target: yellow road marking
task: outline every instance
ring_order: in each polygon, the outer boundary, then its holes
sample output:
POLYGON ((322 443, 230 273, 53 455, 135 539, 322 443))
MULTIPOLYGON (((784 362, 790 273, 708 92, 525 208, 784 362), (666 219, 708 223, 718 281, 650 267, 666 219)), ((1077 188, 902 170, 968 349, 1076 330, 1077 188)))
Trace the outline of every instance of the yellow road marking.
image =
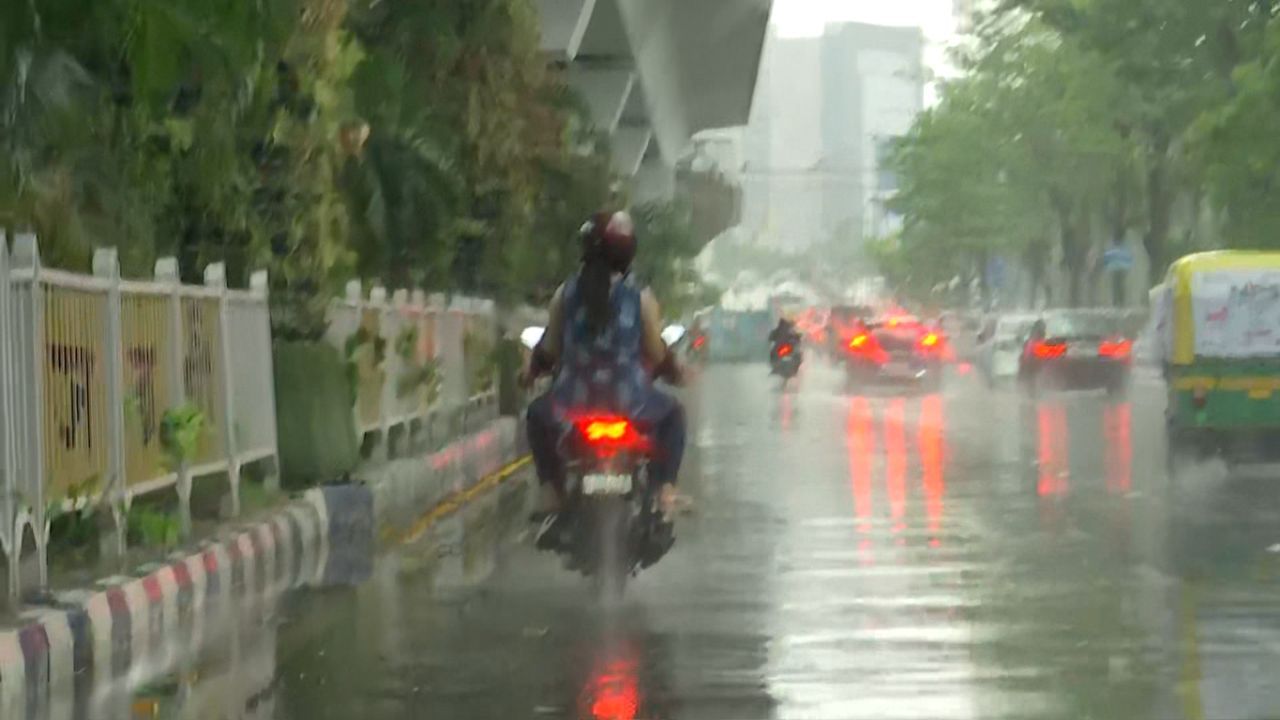
POLYGON ((532 459, 530 455, 525 455, 509 464, 497 472, 484 478, 468 489, 454 493, 442 501, 415 522, 406 532, 399 534, 389 529, 383 536, 384 543, 406 544, 415 541, 436 523, 454 513, 478 497, 496 488, 529 463, 532 459))

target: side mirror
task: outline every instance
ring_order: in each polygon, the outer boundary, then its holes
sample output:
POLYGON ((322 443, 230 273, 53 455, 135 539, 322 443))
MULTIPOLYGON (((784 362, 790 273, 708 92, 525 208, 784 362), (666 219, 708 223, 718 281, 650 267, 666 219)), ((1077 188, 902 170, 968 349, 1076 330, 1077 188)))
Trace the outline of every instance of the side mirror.
POLYGON ((686 328, 681 325, 670 325, 663 329, 661 333, 661 337, 668 346, 674 346, 682 340, 686 333, 686 328))
POLYGON ((520 335, 520 342, 527 350, 533 350, 541 339, 545 332, 545 328, 538 326, 532 326, 524 329, 520 335))

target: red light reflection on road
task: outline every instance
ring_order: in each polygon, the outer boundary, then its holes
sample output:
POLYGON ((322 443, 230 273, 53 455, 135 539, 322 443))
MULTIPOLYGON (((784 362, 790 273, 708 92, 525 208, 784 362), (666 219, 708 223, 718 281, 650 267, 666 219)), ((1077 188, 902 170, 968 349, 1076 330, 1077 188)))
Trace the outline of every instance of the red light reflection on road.
POLYGON ((872 476, 875 445, 872 410, 869 401, 865 398, 851 398, 846 425, 846 445, 858 532, 864 535, 870 533, 873 508, 873 499, 872 476))
POLYGON ((1067 494, 1069 487, 1069 461, 1068 456, 1069 442, 1066 411, 1062 405, 1043 403, 1037 406, 1039 478, 1037 488, 1038 494, 1043 497, 1067 494))
POLYGON ((1113 493, 1128 494, 1132 487, 1131 403, 1126 402, 1107 406, 1104 415, 1104 438, 1106 450, 1106 466, 1108 490, 1113 493))
POLYGON ((892 529, 895 534, 905 529, 904 517, 906 501, 906 483, 907 455, 904 423, 905 401, 901 398, 895 398, 889 402, 884 414, 884 426, 886 487, 893 524, 892 529))
POLYGON ((793 411, 792 402, 792 396, 787 393, 783 393, 781 397, 781 403, 780 420, 781 428, 784 433, 790 431, 793 411))
POLYGON ((626 658, 610 660, 597 669, 583 693, 583 703, 593 720, 635 720, 639 712, 640 698, 636 662, 626 658))
POLYGON ((922 399, 918 438, 925 506, 931 546, 937 548, 940 544, 939 532, 945 512, 946 485, 945 480, 946 447, 945 408, 943 399, 937 395, 931 395, 922 399))

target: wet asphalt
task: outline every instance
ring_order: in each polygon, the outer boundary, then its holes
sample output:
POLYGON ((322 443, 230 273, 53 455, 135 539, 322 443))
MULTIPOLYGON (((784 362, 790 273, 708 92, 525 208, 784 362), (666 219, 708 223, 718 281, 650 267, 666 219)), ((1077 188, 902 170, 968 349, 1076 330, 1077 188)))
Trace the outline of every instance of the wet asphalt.
POLYGON ((620 605, 603 605, 589 584, 533 549, 524 517, 531 496, 517 482, 440 524, 422 540, 379 559, 372 578, 359 586, 292 594, 264 622, 234 634, 235 652, 211 652, 182 683, 184 703, 170 703, 173 717, 379 718, 586 718, 614 720, 1149 718, 1194 720, 1280 717, 1280 470, 1266 467, 1231 479, 1213 463, 1168 477, 1162 429, 1163 391, 1157 379, 1141 373, 1127 398, 1083 392, 1024 397, 1011 388, 989 390, 973 376, 955 378, 942 394, 926 395, 889 388, 849 394, 836 370, 812 361, 794 386, 782 391, 763 365, 710 366, 683 394, 691 416, 690 451, 680 483, 693 508, 679 522, 676 548, 633 582, 620 605))

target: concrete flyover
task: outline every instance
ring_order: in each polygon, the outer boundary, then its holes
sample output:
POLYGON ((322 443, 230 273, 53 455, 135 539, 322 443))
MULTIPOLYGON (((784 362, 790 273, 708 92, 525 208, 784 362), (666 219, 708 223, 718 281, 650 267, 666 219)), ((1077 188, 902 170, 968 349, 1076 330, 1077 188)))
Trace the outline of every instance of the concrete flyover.
POLYGON ((674 190, 674 166, 690 149, 692 136, 701 130, 746 124, 750 112, 772 0, 537 0, 542 20, 543 48, 552 62, 566 65, 572 86, 583 96, 599 128, 610 134, 617 171, 632 178, 635 198, 645 200, 670 196, 674 190))

